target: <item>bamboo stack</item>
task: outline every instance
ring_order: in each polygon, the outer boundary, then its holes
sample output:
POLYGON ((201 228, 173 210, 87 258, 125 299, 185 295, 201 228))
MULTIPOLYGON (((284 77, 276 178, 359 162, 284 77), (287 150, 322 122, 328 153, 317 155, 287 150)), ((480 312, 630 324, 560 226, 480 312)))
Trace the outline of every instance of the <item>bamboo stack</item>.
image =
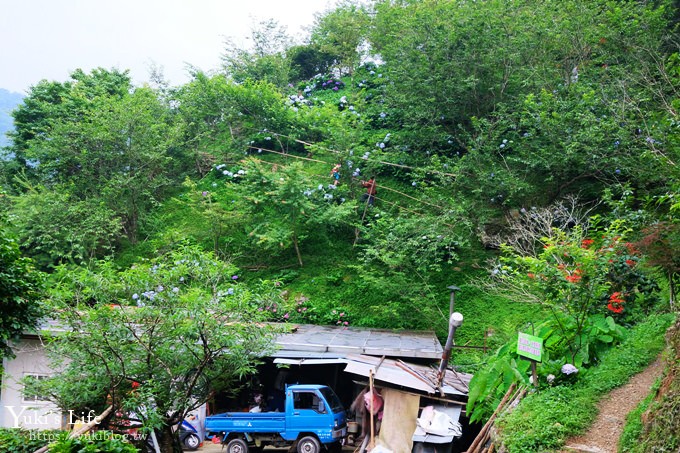
POLYGON ((517 387, 516 383, 513 383, 508 390, 492 415, 482 428, 476 438, 468 449, 466 453, 493 453, 495 447, 492 442, 488 447, 486 446, 490 439, 491 428, 492 428, 498 415, 504 411, 514 406, 515 402, 519 401, 526 394, 526 388, 522 386, 517 387))

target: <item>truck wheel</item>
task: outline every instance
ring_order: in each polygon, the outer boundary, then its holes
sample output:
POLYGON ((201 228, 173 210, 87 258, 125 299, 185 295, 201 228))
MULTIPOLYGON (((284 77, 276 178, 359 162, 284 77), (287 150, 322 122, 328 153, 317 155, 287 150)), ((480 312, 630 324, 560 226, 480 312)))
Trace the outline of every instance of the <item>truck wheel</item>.
POLYGON ((227 453, 248 453, 249 449, 246 442, 242 439, 236 438, 230 441, 227 445, 227 450, 226 448, 227 453))
POLYGON ((299 441, 297 445, 297 453, 319 453, 321 449, 321 446, 319 442, 315 437, 311 436, 306 436, 299 441))

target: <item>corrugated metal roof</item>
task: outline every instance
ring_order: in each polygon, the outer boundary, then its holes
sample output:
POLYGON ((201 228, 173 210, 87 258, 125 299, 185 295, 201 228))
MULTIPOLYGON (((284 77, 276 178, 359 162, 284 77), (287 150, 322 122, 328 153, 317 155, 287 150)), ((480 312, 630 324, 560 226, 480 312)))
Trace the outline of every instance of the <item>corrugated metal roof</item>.
POLYGON ((397 331, 381 329, 350 327, 308 325, 300 324, 291 332, 278 336, 276 342, 280 349, 273 355, 277 357, 288 357, 287 352, 297 352, 334 353, 340 356, 347 354, 362 354, 378 356, 420 358, 438 359, 442 354, 442 347, 434 332, 408 331, 397 331))
MULTIPOLYGON (((347 365, 344 371, 366 377, 370 375, 371 370, 374 370, 374 379, 380 381, 431 394, 439 393, 435 387, 437 370, 432 367, 407 363, 399 360, 385 359, 363 355, 346 355, 347 365)), ((469 383, 473 375, 447 370, 443 382, 442 390, 445 395, 452 396, 467 396, 469 383)))

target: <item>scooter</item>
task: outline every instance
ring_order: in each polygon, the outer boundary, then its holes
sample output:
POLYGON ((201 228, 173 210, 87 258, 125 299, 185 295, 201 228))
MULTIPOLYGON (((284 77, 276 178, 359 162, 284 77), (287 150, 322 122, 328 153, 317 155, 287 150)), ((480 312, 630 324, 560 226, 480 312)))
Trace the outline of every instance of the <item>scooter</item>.
POLYGON ((201 444, 201 440, 196 429, 191 424, 183 420, 179 428, 179 438, 182 445, 184 449, 192 451, 196 450, 201 444))
MULTIPOLYGON (((201 440, 196 429, 191 424, 186 421, 182 421, 178 428, 179 432, 179 439, 183 449, 185 450, 194 451, 200 446, 201 440)), ((147 437, 146 441, 147 451, 150 453, 154 453, 156 452, 154 444, 154 436, 156 439, 156 443, 158 443, 159 433, 153 433, 147 437)))

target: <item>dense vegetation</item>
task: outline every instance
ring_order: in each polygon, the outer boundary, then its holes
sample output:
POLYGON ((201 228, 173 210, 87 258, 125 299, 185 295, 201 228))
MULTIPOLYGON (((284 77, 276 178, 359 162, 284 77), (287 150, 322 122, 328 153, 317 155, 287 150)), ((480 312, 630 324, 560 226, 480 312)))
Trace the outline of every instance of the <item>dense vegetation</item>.
MULTIPOLYGON (((258 319, 408 329, 431 329, 446 337, 450 284, 460 286, 455 306, 467 319, 457 333, 457 342, 499 348, 492 356, 457 351, 453 362, 477 375, 468 412, 475 419, 486 418, 512 381, 528 381, 528 362, 519 360, 512 346, 518 331, 534 329, 545 339, 547 358, 539 368, 539 381, 569 386, 578 380, 566 365, 582 371, 605 362, 606 351, 625 340, 634 325, 673 310, 680 261, 678 96, 680 63, 676 26, 680 13, 673 1, 441 1, 377 0, 367 5, 345 1, 319 16, 305 43, 294 43, 273 20, 253 30, 253 48, 226 47, 220 74, 196 73, 188 84, 171 88, 159 77, 141 88, 132 85, 127 72, 100 68, 88 74, 77 69, 66 82, 43 81, 33 87, 13 114, 15 127, 0 166, 3 238, 18 243, 24 256, 49 275, 48 304, 91 311, 92 332, 109 305, 142 307, 154 317, 173 310, 152 311, 172 302, 191 312, 197 300, 232 308, 237 320, 256 310, 258 319), (227 282, 186 267, 188 252, 230 270, 227 282), (373 175, 378 187, 372 204, 361 182, 373 175), (230 297, 244 294, 236 306, 230 297)), ((92 381, 101 386, 81 393, 73 384, 55 388, 56 398, 83 409, 104 406, 107 391, 129 396, 131 383, 141 383, 149 399, 161 390, 143 382, 155 369, 113 369, 92 381)), ((165 426, 172 420, 149 417, 150 425, 165 426)), ((74 348, 70 356, 91 364, 74 348)), ((190 407, 183 403, 172 419, 190 407)))

